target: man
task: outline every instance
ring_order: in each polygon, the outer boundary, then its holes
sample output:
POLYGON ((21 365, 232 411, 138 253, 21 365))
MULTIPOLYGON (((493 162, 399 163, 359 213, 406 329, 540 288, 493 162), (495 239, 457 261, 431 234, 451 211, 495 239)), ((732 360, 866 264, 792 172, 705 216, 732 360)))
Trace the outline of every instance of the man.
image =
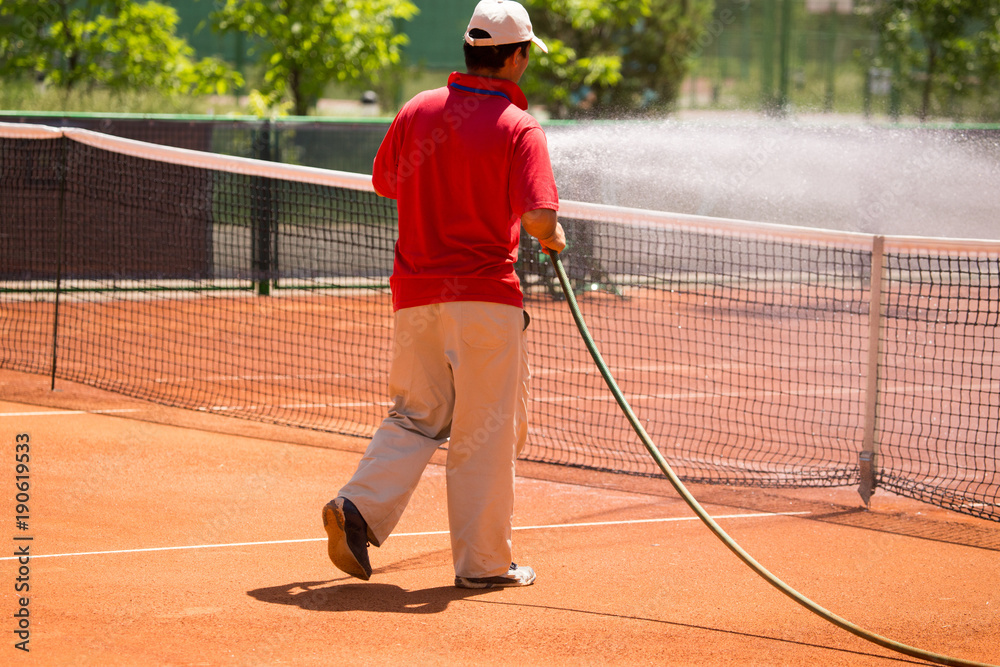
POLYGON ((372 573, 366 546, 379 545, 391 534, 434 451, 448 442, 446 470, 449 521, 456 587, 483 588, 531 585, 536 577, 532 568, 512 562, 511 537, 514 491, 514 464, 527 436, 528 369, 524 335, 528 320, 515 267, 521 225, 547 250, 562 251, 566 235, 557 219, 558 198, 544 134, 536 120, 526 113, 527 101, 517 84, 528 65, 531 43, 547 52, 545 44, 534 35, 526 9, 511 0, 483 0, 477 5, 464 38, 467 73, 452 73, 446 87, 421 93, 405 105, 392 123, 374 161, 373 184, 379 195, 397 199, 399 233, 391 282, 395 329, 389 388, 393 403, 352 478, 323 510, 330 559, 340 570, 366 581, 372 573))

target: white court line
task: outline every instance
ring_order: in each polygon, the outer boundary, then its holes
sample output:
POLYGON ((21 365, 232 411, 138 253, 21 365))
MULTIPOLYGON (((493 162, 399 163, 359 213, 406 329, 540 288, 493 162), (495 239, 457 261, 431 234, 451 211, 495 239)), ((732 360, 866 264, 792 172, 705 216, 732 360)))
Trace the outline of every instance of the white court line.
POLYGON ((89 414, 106 414, 129 413, 142 412, 142 409, 107 409, 105 410, 68 410, 46 411, 36 411, 18 412, 0 413, 0 418, 7 417, 46 416, 80 415, 89 414))
MULTIPOLYGON (((55 554, 30 554, 31 559, 79 556, 105 555, 182 550, 189 550, 251 546, 259 546, 326 541, 327 537, 284 540, 180 546, 147 548, 55 554)), ((630 525, 650 523, 661 523, 700 520, 695 516, 688 517, 670 517, 664 518, 560 524, 512 527, 516 531, 620 525, 630 525)), ((770 517, 807 515, 812 512, 805 511, 801 512, 787 512, 723 515, 712 517, 716 520, 748 518, 766 518, 770 517)), ((394 534, 393 537, 415 537, 445 535, 450 531, 432 531, 394 534)), ((0 557, 0 561, 17 560, 18 556, 0 557)))
MULTIPOLYGON (((743 389, 736 391, 715 391, 695 390, 665 393, 626 395, 626 400, 631 403, 663 400, 672 401, 741 398, 760 401, 787 396, 804 398, 809 397, 833 398, 863 396, 863 389, 854 387, 841 387, 821 386, 797 391, 743 389)), ((191 408, 197 411, 214 413, 237 412, 253 412, 274 409, 308 409, 389 407, 393 403, 386 401, 354 401, 347 402, 259 405, 216 405, 191 408)), ((1000 387, 995 381, 988 380, 952 386, 917 384, 898 381, 880 388, 882 394, 940 394, 946 391, 997 391, 1000 387)), ((610 403, 616 399, 608 391, 599 393, 568 396, 534 396, 531 400, 536 403, 553 404, 583 402, 610 403)), ((107 410, 73 410, 0 413, 0 417, 49 416, 128 413, 141 412, 141 409, 111 409, 107 410)))
POLYGON ((232 411, 251 412, 278 408, 279 409, 300 409, 333 408, 370 407, 374 405, 382 407, 389 407, 394 403, 383 401, 363 401, 359 402, 327 403, 260 405, 210 406, 198 407, 193 409, 203 412, 223 412, 232 411))
MULTIPOLYGON (((809 389, 793 391, 748 389, 741 391, 712 392, 708 391, 689 391, 669 393, 625 395, 629 403, 640 403, 655 400, 699 400, 725 398, 739 398, 760 401, 786 396, 803 398, 810 397, 832 398, 863 396, 863 388, 822 386, 809 389)), ((381 401, 360 401, 356 402, 304 404, 268 405, 219 405, 194 408, 204 412, 250 412, 276 408, 344 408, 377 406, 382 407, 392 406, 391 402, 381 401)), ((948 387, 940 385, 916 385, 904 383, 896 383, 883 387, 880 391, 885 394, 933 394, 948 391, 997 391, 997 386, 995 382, 985 381, 948 387)), ((611 403, 616 400, 611 393, 603 391, 599 393, 568 396, 534 396, 531 400, 537 403, 552 404, 582 402, 611 403)))

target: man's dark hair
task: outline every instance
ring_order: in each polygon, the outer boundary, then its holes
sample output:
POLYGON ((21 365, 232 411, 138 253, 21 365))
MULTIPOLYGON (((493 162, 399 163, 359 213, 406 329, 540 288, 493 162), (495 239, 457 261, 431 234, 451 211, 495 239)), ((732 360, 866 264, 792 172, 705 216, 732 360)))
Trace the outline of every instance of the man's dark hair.
MULTIPOLYGON (((526 55, 531 43, 530 41, 494 46, 473 46, 463 41, 466 69, 471 70, 485 70, 496 71, 502 69, 507 59, 516 51, 520 49, 526 55)), ((477 39, 489 38, 491 34, 480 29, 471 29, 470 36, 477 39)))

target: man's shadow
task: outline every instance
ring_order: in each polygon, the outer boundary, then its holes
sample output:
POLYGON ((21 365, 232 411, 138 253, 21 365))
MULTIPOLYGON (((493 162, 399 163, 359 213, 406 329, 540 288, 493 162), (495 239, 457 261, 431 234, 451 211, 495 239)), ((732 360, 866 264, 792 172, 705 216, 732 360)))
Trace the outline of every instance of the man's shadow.
POLYGON ((351 583, 351 579, 339 579, 328 581, 300 582, 248 591, 248 595, 260 601, 268 603, 294 605, 306 610, 342 612, 347 611, 365 611, 422 614, 439 613, 445 611, 451 602, 489 593, 499 589, 483 589, 477 590, 461 589, 450 586, 408 591, 394 585, 373 583, 351 583))

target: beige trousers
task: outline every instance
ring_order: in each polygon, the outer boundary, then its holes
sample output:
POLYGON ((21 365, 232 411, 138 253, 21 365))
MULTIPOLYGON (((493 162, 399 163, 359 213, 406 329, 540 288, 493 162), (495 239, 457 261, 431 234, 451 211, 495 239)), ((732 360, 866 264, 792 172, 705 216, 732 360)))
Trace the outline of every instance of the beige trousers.
POLYGON ((508 305, 479 302, 450 302, 397 310, 395 317, 394 346, 389 385, 392 406, 371 442, 353 477, 339 492, 356 505, 369 526, 369 539, 377 546, 385 541, 395 528, 433 452, 448 442, 446 470, 449 524, 455 573, 464 577, 489 577, 506 573, 512 560, 511 543, 515 460, 526 440, 529 373, 522 310, 508 305))

